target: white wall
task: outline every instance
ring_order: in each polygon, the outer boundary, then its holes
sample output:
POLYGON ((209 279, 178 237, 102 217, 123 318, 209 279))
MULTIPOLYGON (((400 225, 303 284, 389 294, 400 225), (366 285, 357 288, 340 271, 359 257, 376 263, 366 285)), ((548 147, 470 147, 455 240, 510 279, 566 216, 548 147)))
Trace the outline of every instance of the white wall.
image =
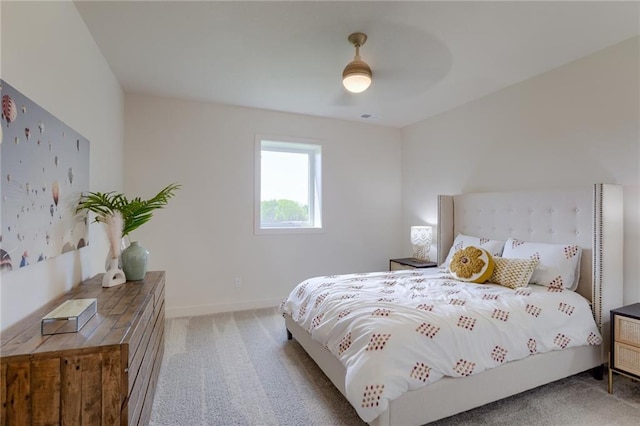
POLYGON ((464 192, 566 187, 599 182, 621 184, 624 192, 624 301, 629 304, 640 300, 640 216, 639 41, 636 37, 463 106, 403 129, 402 178, 403 223, 405 228, 416 222, 436 223, 437 195, 464 192))
MULTIPOLYGON (((90 187, 92 191, 118 190, 123 188, 123 169, 124 97, 121 89, 72 2, 4 2, 0 3, 1 11, 2 78, 53 115, 90 140, 90 187)), ((102 229, 94 224, 90 230, 90 247, 65 254, 49 260, 3 274, 0 285, 0 329, 4 329, 85 279, 103 270, 107 243, 102 229)))
POLYGON ((167 270, 167 315, 178 316, 277 305, 297 283, 311 276, 359 271, 387 270, 389 258, 400 256, 401 190, 400 130, 376 126, 260 110, 127 94, 125 100, 125 188, 128 195, 148 198, 168 183, 179 182, 184 186, 164 210, 157 211, 152 221, 130 235, 150 251, 150 268, 167 270), (254 137, 256 133, 320 139, 323 146, 324 233, 300 235, 254 235, 254 137), (243 279, 240 289, 233 286, 235 277, 243 279))
MULTIPOLYGON (((402 130, 288 114, 137 95, 124 95, 72 2, 4 2, 0 4, 1 30, 1 77, 91 141, 91 191, 123 190, 132 195, 150 196, 169 182, 177 181, 185 186, 167 207, 133 235, 151 251, 150 268, 168 270, 167 306, 169 315, 188 315, 277 304, 297 282, 312 275, 386 269, 390 257, 409 255, 408 228, 413 224, 436 223, 436 194, 469 191, 556 187, 599 182, 622 183, 625 195, 625 303, 640 300, 640 265, 635 254, 640 250, 640 217, 638 39, 633 39, 402 130), (253 235, 253 144, 255 132, 322 139, 324 144, 324 234, 315 235, 253 235), (236 276, 244 280, 240 289, 232 286, 236 276)), ((0 330, 5 328, 89 276, 101 272, 107 247, 102 227, 91 226, 91 247, 2 275, 0 286, 0 330)))

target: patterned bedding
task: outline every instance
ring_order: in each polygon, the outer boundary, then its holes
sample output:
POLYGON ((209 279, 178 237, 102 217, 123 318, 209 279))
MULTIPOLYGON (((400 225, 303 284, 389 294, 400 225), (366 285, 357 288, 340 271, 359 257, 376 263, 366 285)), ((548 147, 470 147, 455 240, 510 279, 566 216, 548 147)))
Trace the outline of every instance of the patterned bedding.
POLYGON ((387 409, 389 402, 406 392, 435 382, 444 376, 465 377, 533 354, 585 345, 599 345, 602 341, 587 300, 578 294, 564 289, 533 285, 515 290, 493 284, 474 284, 457 281, 442 269, 432 269, 354 274, 311 278, 299 284, 282 304, 281 309, 344 364, 346 371, 346 388, 347 398, 364 421, 370 422, 387 409))

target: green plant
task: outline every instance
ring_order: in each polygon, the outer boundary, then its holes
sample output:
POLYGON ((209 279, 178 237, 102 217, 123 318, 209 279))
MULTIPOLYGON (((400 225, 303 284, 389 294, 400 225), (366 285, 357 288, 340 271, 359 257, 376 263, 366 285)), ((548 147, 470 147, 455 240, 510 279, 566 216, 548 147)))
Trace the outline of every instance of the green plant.
POLYGON ((261 218, 262 222, 272 222, 295 221, 308 221, 309 219, 308 206, 304 205, 292 200, 284 199, 261 201, 261 218))
POLYGON ((173 183, 165 187, 157 194, 153 197, 147 200, 143 200, 139 197, 128 199, 124 194, 113 191, 104 193, 100 192, 90 192, 82 195, 76 209, 76 213, 86 210, 97 214, 94 221, 105 223, 106 217, 118 210, 122 215, 124 224, 122 232, 123 237, 127 235, 151 219, 153 215, 153 211, 165 207, 169 200, 175 195, 175 191, 181 188, 181 185, 173 183))

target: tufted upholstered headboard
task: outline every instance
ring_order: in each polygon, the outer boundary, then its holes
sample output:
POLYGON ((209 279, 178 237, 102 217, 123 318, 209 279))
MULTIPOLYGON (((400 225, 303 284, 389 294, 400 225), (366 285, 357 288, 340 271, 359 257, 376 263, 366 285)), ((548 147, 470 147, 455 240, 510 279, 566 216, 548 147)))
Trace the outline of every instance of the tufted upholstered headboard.
POLYGON ((620 185, 597 184, 567 189, 535 190, 514 192, 472 193, 449 196, 441 194, 438 198, 438 231, 437 235, 438 265, 444 261, 457 233, 505 241, 510 237, 526 241, 563 244, 578 244, 583 250, 581 262, 580 279, 577 291, 592 302, 593 313, 605 341, 604 350, 608 351, 609 331, 609 310, 622 305, 623 283, 623 230, 622 189, 620 185))

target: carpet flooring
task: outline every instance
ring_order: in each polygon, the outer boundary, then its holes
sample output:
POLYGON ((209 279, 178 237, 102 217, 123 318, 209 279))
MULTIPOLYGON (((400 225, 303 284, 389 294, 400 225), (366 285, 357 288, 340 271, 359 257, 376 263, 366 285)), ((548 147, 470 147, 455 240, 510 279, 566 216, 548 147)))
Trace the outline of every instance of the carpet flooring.
MULTIPOLYGON (((295 340, 287 341, 283 319, 275 308, 166 320, 165 352, 150 422, 152 426, 187 425, 246 426, 289 425, 294 426, 365 425, 354 410, 295 340)), ((586 372, 432 423, 437 426, 466 425, 640 425, 640 384, 621 376, 614 377, 614 394, 607 394, 606 380, 597 381, 586 372)))

